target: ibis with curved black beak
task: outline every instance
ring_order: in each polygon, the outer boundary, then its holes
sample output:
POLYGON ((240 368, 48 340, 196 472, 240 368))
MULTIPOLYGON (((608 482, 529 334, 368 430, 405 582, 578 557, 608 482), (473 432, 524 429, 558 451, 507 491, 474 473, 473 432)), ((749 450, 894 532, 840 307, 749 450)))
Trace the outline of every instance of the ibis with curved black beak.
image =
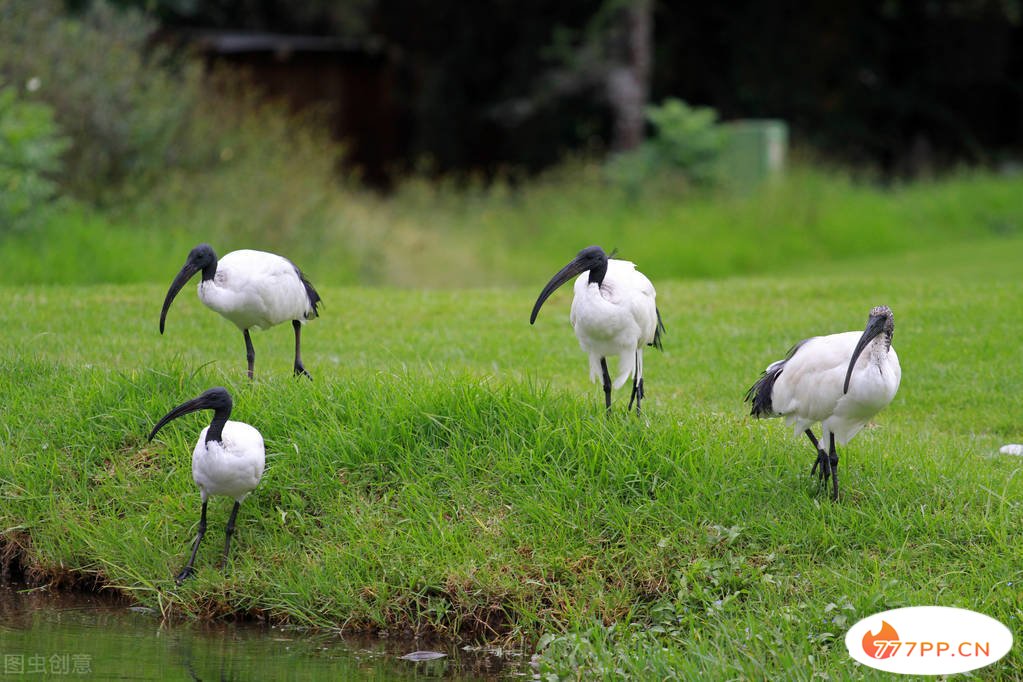
POLYGON ((808 437, 817 452, 817 457, 810 474, 819 472, 819 481, 826 485, 828 477, 832 479, 832 499, 838 499, 838 490, 836 441, 844 446, 867 424, 869 420, 892 401, 899 387, 901 371, 897 354, 892 346, 895 319, 889 306, 882 305, 872 308, 864 332, 848 332, 809 338, 797 343, 783 359, 770 364, 746 394, 745 400, 752 403, 751 415, 758 418, 784 417, 797 436, 802 432, 808 437), (819 442, 810 427, 819 421, 822 427, 822 436, 819 442))
POLYGON ((301 327, 305 322, 317 316, 320 296, 294 263, 280 255, 254 250, 241 250, 230 252, 219 260, 211 246, 204 243, 192 249, 184 265, 171 284, 164 301, 160 319, 160 333, 164 332, 166 318, 170 305, 180 290, 195 273, 202 272, 202 277, 198 287, 198 295, 202 303, 234 323, 243 333, 245 343, 249 378, 253 378, 255 354, 249 331, 253 327, 266 329, 288 320, 292 321, 295 338, 294 373, 311 378, 301 360, 301 327))
POLYGON ((656 292, 649 279, 636 269, 632 262, 610 258, 600 246, 591 246, 582 250, 547 283, 537 299, 531 313, 530 324, 534 323, 541 307, 551 294, 571 278, 576 277, 570 320, 581 347, 589 356, 591 381, 601 380, 604 392, 606 410, 610 412, 612 387, 619 388, 632 376, 633 382, 628 411, 635 400, 637 416, 644 396, 643 349, 647 345, 662 349, 661 338, 665 330, 656 303, 656 292), (610 356, 618 356, 617 375, 612 383, 606 359, 610 356))
POLYGON ((241 502, 256 488, 263 474, 265 463, 265 451, 263 439, 258 430, 243 422, 229 421, 233 403, 229 392, 221 387, 213 387, 196 398, 177 406, 160 419, 148 436, 150 442, 165 424, 174 419, 196 411, 210 409, 214 413, 210 424, 201 431, 193 452, 192 463, 193 480, 200 489, 202 506, 198 529, 187 564, 175 578, 179 584, 192 575, 196 554, 206 531, 207 502, 210 496, 221 495, 230 497, 235 500, 225 531, 226 536, 221 567, 226 568, 233 533, 241 502))

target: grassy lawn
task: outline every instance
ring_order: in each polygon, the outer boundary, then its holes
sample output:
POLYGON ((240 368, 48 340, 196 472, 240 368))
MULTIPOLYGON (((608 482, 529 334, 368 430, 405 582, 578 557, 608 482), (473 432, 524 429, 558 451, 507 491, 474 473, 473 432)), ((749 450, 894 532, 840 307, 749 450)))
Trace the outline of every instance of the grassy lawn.
POLYGON ((821 273, 849 260, 919 252, 921 245, 958 244, 1023 234, 1023 179, 977 172, 885 189, 809 168, 797 167, 783 180, 751 195, 699 193, 666 182, 633 199, 606 181, 596 165, 571 169, 512 190, 499 184, 488 188, 448 187, 411 179, 386 198, 348 188, 321 187, 295 168, 278 169, 271 163, 270 186, 231 173, 189 179, 195 193, 168 197, 158 193, 143 203, 100 213, 77 210, 61 211, 39 229, 0 236, 0 284, 169 283, 190 249, 202 240, 211 243, 220 255, 237 248, 259 248, 290 257, 320 286, 370 285, 421 288, 539 287, 581 247, 596 243, 636 262, 654 282, 800 272, 821 273))
MULTIPOLYGON (((628 390, 618 391, 610 420, 567 322, 570 290, 552 296, 533 328, 527 316, 546 274, 526 288, 421 291, 318 284, 326 307, 303 335, 303 358, 315 382, 290 377, 292 335, 286 325, 254 336, 257 381, 247 382, 242 334, 185 291, 171 310, 163 338, 156 327, 167 283, 0 287, 1 517, 9 547, 21 546, 29 573, 57 578, 83 572, 168 612, 210 616, 243 614, 316 626, 433 633, 541 643, 544 671, 724 678, 878 678, 849 659, 841 639, 852 622, 882 609, 923 604, 958 606, 985 612, 1018 632, 1023 613, 1022 460, 997 454, 998 446, 1021 439, 1021 237, 889 249, 858 245, 859 257, 786 274, 689 280, 654 278, 667 331, 664 354, 648 353, 643 421, 624 414, 628 390), (808 476, 814 453, 779 421, 751 421, 741 397, 765 366, 806 335, 862 329, 871 305, 891 305, 904 380, 895 401, 841 452, 842 500, 831 504, 808 476), (171 578, 185 561, 198 518, 199 497, 190 476, 190 451, 208 415, 177 420, 148 445, 144 435, 167 409, 217 383, 233 391, 236 419, 256 425, 266 439, 269 467, 259 488, 242 507, 229 571, 216 569, 230 500, 210 503, 210 532, 197 560, 198 577, 178 589, 171 578)), ((1023 661, 1018 649, 984 674, 1022 677, 1023 661)), ((168 282, 186 253, 165 258, 168 282)), ((548 255, 556 268, 574 247, 548 255)))

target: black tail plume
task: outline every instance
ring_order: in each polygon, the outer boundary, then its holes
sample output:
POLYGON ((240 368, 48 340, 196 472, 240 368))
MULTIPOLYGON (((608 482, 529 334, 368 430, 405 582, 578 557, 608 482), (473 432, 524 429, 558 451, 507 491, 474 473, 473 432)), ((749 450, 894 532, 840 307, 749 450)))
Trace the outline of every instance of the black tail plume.
POLYGON ((772 401, 772 394, 775 381, 784 369, 784 361, 773 364, 764 371, 759 379, 750 387, 745 396, 744 402, 751 402, 751 417, 762 418, 774 416, 772 401))
POLYGON ((662 337, 666 330, 659 311, 655 306, 655 310, 657 317, 657 323, 653 340, 649 345, 654 347, 659 350, 663 351, 662 342, 662 337))
POLYGON ((809 339, 805 339, 794 345, 787 353, 784 359, 773 363, 763 372, 761 376, 750 388, 745 395, 744 402, 751 402, 751 416, 759 418, 771 417, 776 415, 773 409, 772 396, 774 384, 784 369, 786 364, 809 339))
POLYGON ((304 287, 312 310, 312 314, 307 316, 307 320, 317 317, 319 313, 318 309, 318 305, 321 301, 321 297, 310 282, 305 276, 299 268, 292 263, 298 276, 304 287))

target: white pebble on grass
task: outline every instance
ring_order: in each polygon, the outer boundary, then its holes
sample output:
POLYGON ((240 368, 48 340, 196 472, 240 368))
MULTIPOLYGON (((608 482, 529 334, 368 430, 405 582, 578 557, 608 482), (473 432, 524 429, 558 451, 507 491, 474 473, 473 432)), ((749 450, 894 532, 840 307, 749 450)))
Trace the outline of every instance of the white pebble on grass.
POLYGON ((1000 450, 1001 454, 1016 455, 1018 456, 1023 455, 1023 444, 1008 444, 1001 447, 1000 450))

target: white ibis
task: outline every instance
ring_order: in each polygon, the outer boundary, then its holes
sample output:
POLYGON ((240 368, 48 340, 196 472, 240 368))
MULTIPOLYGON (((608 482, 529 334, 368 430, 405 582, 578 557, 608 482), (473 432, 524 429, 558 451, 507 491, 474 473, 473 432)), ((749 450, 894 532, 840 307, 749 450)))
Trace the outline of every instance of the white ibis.
POLYGON ((547 283, 535 303, 530 318, 533 325, 543 303, 560 286, 576 275, 570 320, 581 347, 589 356, 591 382, 602 378, 606 410, 610 411, 612 386, 618 389, 633 375, 633 384, 628 410, 635 399, 637 416, 644 396, 643 371, 643 347, 649 345, 661 349, 661 337, 665 330, 655 302, 656 292, 649 279, 637 270, 632 262, 612 259, 598 246, 590 246, 581 251, 547 283), (612 385, 606 359, 608 355, 618 356, 618 373, 612 385))
POLYGON ((843 446, 858 433, 869 420, 892 401, 899 387, 901 372, 898 357, 892 345, 894 319, 891 309, 883 305, 871 309, 866 329, 862 332, 848 332, 810 338, 796 343, 784 359, 771 363, 746 394, 745 400, 752 403, 751 415, 758 418, 784 417, 796 436, 803 431, 818 452, 811 475, 820 467, 819 480, 826 485, 828 477, 832 478, 832 499, 838 498, 836 441, 843 446), (810 427, 818 421, 822 426, 822 436, 819 442, 810 427))
POLYGON ((236 519, 241 503, 258 484, 264 471, 265 461, 264 443, 260 432, 248 424, 228 420, 232 407, 232 398, 223 387, 213 387, 197 397, 174 408, 159 421, 148 436, 151 441, 160 429, 171 420, 198 410, 212 409, 214 414, 209 426, 203 429, 193 451, 192 464, 193 479, 200 490, 202 505, 197 535, 194 541, 188 563, 176 577, 178 585, 192 575, 197 552, 206 530, 206 518, 208 497, 215 495, 229 496, 235 500, 227 525, 222 567, 226 567, 236 519))
POLYGON ((211 246, 204 243, 192 249, 184 265, 171 284, 164 301, 160 319, 160 333, 164 333, 165 321, 170 305, 184 284, 197 272, 202 271, 202 279, 198 286, 198 295, 203 304, 230 320, 243 332, 247 355, 249 379, 253 377, 255 354, 249 331, 253 327, 266 329, 288 320, 292 321, 295 337, 294 373, 311 377, 301 362, 300 343, 301 325, 317 316, 320 297, 312 285, 291 261, 275 254, 253 250, 241 250, 230 252, 219 260, 211 246))

